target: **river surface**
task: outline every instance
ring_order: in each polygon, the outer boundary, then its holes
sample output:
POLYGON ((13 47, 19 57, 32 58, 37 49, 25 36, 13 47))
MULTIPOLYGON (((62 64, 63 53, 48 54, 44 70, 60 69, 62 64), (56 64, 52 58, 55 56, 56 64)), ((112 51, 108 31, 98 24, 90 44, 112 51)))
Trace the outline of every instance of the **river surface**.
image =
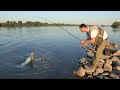
MULTIPOLYGON (((76 78, 72 75, 72 71, 77 69, 79 63, 79 59, 85 57, 85 53, 84 49, 80 49, 79 46, 81 45, 80 41, 75 38, 63 30, 59 27, 25 27, 21 28, 0 28, 0 79, 74 79, 76 78), (20 66, 30 55, 33 50, 35 54, 35 61, 31 64, 27 65, 23 67, 20 66)), ((110 27, 101 27, 108 33, 109 37, 109 40, 112 41, 117 42, 120 46, 120 29, 114 29, 110 27)), ((78 26, 64 26, 63 28, 67 30, 73 34, 81 40, 82 39, 86 39, 86 35, 85 33, 81 33, 78 26)))

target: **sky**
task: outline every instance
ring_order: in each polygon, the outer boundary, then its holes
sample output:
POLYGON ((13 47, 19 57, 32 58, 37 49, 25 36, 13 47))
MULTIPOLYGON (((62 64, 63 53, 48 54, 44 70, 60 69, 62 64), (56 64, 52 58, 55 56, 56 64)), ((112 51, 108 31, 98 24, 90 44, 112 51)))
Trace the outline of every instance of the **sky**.
POLYGON ((20 20, 24 22, 27 21, 37 21, 50 23, 52 22, 48 22, 51 21, 55 23, 75 24, 79 24, 83 23, 93 25, 110 25, 115 21, 120 21, 120 11, 0 11, 0 22, 13 21, 18 21, 20 20), (45 18, 45 19, 39 18, 41 17, 45 18), (45 20, 46 19, 50 20, 49 21, 45 20))

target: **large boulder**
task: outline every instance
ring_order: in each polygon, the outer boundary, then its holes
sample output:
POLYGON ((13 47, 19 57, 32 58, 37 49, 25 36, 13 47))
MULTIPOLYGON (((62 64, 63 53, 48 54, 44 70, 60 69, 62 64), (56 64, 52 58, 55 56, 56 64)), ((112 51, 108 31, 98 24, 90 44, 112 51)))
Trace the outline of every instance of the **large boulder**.
POLYGON ((97 76, 99 74, 104 72, 102 68, 97 68, 93 74, 93 76, 97 76))
POLYGON ((104 72, 102 68, 97 68, 96 71, 98 74, 103 73, 104 72))
POLYGON ((91 74, 95 71, 97 67, 96 66, 92 66, 88 67, 89 66, 85 65, 85 70, 87 74, 91 74))
POLYGON ((84 77, 85 75, 85 70, 82 66, 77 70, 76 75, 80 77, 84 77))

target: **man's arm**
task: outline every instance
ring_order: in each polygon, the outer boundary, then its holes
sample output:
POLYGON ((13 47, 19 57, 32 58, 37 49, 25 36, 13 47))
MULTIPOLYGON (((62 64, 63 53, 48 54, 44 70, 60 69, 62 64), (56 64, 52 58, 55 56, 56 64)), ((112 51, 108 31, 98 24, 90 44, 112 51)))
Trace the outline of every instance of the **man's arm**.
POLYGON ((97 38, 92 38, 89 40, 81 40, 79 41, 83 44, 87 43, 91 43, 91 44, 95 43, 95 39, 97 38))

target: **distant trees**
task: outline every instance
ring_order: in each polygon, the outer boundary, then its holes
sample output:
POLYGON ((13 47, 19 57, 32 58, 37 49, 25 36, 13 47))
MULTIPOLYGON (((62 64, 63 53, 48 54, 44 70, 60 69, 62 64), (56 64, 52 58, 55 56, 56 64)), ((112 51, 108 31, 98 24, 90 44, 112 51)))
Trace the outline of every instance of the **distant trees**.
POLYGON ((8 21, 4 23, 0 23, 0 27, 19 27, 28 26, 26 27, 35 26, 58 26, 56 25, 65 26, 77 26, 79 25, 71 24, 57 23, 49 24, 45 22, 46 23, 42 23, 37 21, 33 22, 31 21, 27 21, 24 23, 21 21, 15 22, 17 21, 8 21))
POLYGON ((120 22, 115 21, 111 26, 111 27, 116 28, 120 28, 120 22))

